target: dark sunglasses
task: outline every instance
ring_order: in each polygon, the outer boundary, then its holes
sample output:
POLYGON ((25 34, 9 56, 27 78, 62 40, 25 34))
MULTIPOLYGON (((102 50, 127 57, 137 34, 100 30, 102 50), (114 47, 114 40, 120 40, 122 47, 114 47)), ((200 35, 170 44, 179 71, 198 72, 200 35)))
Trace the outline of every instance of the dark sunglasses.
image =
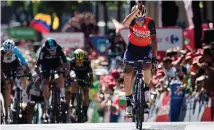
POLYGON ((55 52, 57 50, 47 50, 50 52, 55 52))
POLYGON ((145 17, 138 17, 137 16, 136 21, 144 21, 145 19, 145 17))

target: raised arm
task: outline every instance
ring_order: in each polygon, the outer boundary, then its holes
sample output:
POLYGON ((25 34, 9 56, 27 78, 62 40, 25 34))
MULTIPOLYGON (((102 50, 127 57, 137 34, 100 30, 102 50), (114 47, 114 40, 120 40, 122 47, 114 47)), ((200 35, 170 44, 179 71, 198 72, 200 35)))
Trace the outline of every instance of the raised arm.
POLYGON ((142 8, 142 4, 138 3, 140 4, 134 6, 133 8, 132 6, 132 10, 130 14, 123 20, 123 24, 126 26, 129 26, 130 25, 132 21, 141 9, 142 8))

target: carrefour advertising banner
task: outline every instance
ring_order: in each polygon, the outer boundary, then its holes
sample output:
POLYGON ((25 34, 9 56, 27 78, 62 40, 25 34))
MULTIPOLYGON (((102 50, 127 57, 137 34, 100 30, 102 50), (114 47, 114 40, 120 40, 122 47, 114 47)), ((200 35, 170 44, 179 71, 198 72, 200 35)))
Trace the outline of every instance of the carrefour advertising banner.
POLYGON ((178 28, 159 28, 161 29, 156 29, 157 34, 158 46, 158 51, 165 51, 169 49, 170 48, 178 47, 183 48, 183 33, 182 29, 178 28))
POLYGON ((48 38, 52 38, 56 40, 58 44, 59 43, 63 48, 83 48, 85 44, 85 42, 84 33, 80 32, 75 33, 71 32, 73 33, 51 33, 43 34, 43 38, 45 39, 48 38))
MULTIPOLYGON (((158 47, 158 51, 165 51, 170 48, 178 47, 183 48, 183 30, 180 28, 158 28, 156 29, 157 35, 158 47)), ((119 32, 124 41, 128 44, 128 38, 129 32, 129 28, 124 28, 119 31, 119 32)))

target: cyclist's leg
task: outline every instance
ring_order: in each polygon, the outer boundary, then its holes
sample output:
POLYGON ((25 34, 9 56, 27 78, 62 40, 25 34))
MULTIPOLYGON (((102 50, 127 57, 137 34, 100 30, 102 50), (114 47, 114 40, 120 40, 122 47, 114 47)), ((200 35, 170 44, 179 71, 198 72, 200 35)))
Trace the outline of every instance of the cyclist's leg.
MULTIPOLYGON (((57 78, 56 80, 57 84, 57 87, 60 88, 60 93, 62 101, 65 102, 65 93, 64 80, 64 76, 65 78, 64 74, 60 73, 59 76, 58 80, 57 78)), ((61 67, 56 70, 61 71, 62 71, 62 68, 61 67)))
POLYGON ((70 104, 71 90, 71 86, 67 86, 66 91, 65 97, 66 99, 66 104, 68 108, 70 104))
MULTIPOLYGON (((143 65, 144 70, 142 71, 144 71, 143 78, 144 79, 144 83, 149 86, 151 81, 152 75, 152 70, 151 72, 152 66, 152 64, 144 64, 144 67, 143 65)), ((145 48, 144 46, 142 53, 142 57, 140 57, 140 60, 151 60, 152 62, 152 50, 151 46, 146 46, 145 48)))
POLYGON ((74 103, 78 89, 78 85, 77 82, 72 82, 71 87, 72 88, 71 95, 71 105, 74 106, 74 103))
POLYGON ((50 96, 49 87, 49 82, 50 72, 51 71, 47 70, 42 71, 44 72, 42 75, 41 88, 42 86, 43 94, 45 103, 47 110, 49 107, 49 100, 50 96))
MULTIPOLYGON (((133 78, 134 77, 133 72, 133 67, 131 65, 125 64, 124 69, 124 87, 126 98, 127 103, 126 114, 128 116, 132 116, 132 106, 131 102, 132 98, 132 90, 131 92, 132 88, 133 78)), ((124 55, 124 61, 132 61, 133 59, 131 52, 127 49, 124 55)))
POLYGON ((4 89, 3 94, 4 100, 4 104, 5 108, 6 116, 10 116, 9 113, 10 113, 11 105, 11 99, 10 94, 11 96, 12 87, 14 82, 13 78, 11 79, 7 79, 10 78, 14 75, 12 75, 14 72, 14 68, 13 63, 8 63, 10 64, 2 64, 1 69, 1 76, 3 77, 1 77, 4 81, 4 86, 1 87, 4 89))
MULTIPOLYGON (((28 102, 28 98, 26 85, 26 81, 25 77, 21 77, 20 79, 22 91, 22 99, 23 97, 22 101, 25 103, 28 102)), ((21 66, 18 66, 16 71, 18 75, 23 75, 24 73, 24 71, 21 66)))
POLYGON ((4 107, 5 111, 7 120, 8 119, 10 118, 11 104, 11 96, 10 98, 13 83, 13 79, 10 79, 12 80, 5 78, 8 77, 8 78, 12 76, 11 74, 12 70, 11 69, 13 68, 9 68, 12 66, 8 65, 9 66, 5 65, 2 65, 1 75, 4 76, 4 75, 7 77, 3 77, 1 78, 5 80, 4 82, 4 86, 0 86, 3 88, 2 91, 4 88, 3 95, 4 99, 4 103, 5 109, 4 107))
MULTIPOLYGON (((28 106, 28 111, 27 118, 29 123, 31 123, 33 119, 35 113, 34 110, 35 106, 37 102, 42 102, 43 104, 44 100, 43 99, 39 101, 38 100, 44 97, 42 96, 44 95, 37 96, 39 95, 35 95, 31 93, 32 90, 30 90, 30 95, 31 95, 30 101, 35 103, 29 103, 28 106)), ((41 81, 39 77, 35 77, 37 78, 34 78, 34 84, 32 88, 30 89, 33 89, 34 93, 36 91, 42 91, 40 88, 41 81)), ((43 112, 42 115, 44 114, 43 112)))
MULTIPOLYGON (((144 64, 143 69, 143 77, 142 77, 144 81, 145 85, 145 89, 144 87, 145 92, 145 96, 146 106, 144 107, 148 108, 149 106, 148 107, 150 100, 149 102, 150 98, 150 92, 148 91, 149 89, 150 84, 152 77, 152 64, 144 64)), ((145 46, 147 47, 143 47, 142 50, 141 57, 139 57, 141 61, 142 60, 148 60, 152 61, 152 50, 151 46, 145 46)), ((149 110, 145 109, 143 110, 147 111, 149 110)))
POLYGON ((11 86, 13 85, 11 85, 13 81, 11 80, 6 80, 5 82, 5 86, 3 86, 4 89, 3 94, 4 100, 5 112, 7 117, 5 118, 9 119, 10 117, 8 116, 10 116, 9 112, 10 114, 11 106, 11 96, 10 98, 11 92, 11 86))

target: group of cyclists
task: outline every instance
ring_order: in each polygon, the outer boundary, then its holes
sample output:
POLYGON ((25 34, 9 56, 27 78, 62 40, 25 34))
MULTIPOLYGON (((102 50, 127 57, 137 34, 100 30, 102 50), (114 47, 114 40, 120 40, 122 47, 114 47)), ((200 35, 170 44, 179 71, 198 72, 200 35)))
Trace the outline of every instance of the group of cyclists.
MULTIPOLYGON (((75 81, 71 83, 72 92, 70 94, 71 100, 66 98, 65 84, 67 79, 70 75, 71 70, 73 70, 78 78, 85 80, 91 83, 91 87, 92 85, 93 75, 91 66, 90 65, 90 61, 87 57, 85 51, 81 49, 77 49, 74 51, 73 58, 71 59, 65 56, 63 50, 57 42, 53 38, 48 38, 42 46, 35 67, 35 73, 33 74, 30 69, 25 59, 19 50, 15 45, 14 41, 9 39, 5 41, 2 45, 1 50, 1 83, 3 95, 5 102, 6 120, 11 118, 10 111, 17 111, 11 106, 11 97, 10 97, 12 88, 14 85, 15 79, 14 74, 22 75, 27 74, 34 77, 34 84, 38 84, 37 85, 41 91, 44 98, 44 103, 47 111, 51 107, 49 102, 50 96, 49 81, 50 83, 50 71, 55 70, 59 72, 65 72, 58 74, 58 78, 56 80, 56 84, 60 91, 60 101, 69 104, 74 105, 76 94, 78 89, 78 85, 75 81)), ((157 49, 156 30, 154 21, 150 17, 146 16, 147 12, 146 7, 139 1, 132 9, 131 13, 124 19, 123 24, 130 28, 129 40, 124 57, 124 61, 151 60, 153 64, 156 60, 157 53, 157 49)), ((133 109, 132 104, 132 97, 131 90, 133 82, 134 74, 133 67, 128 64, 124 64, 124 85, 127 102, 126 112, 126 116, 131 117, 133 109)), ((144 64, 144 71, 145 90, 148 90, 152 75, 152 64, 144 64)), ((87 88, 83 88, 84 101, 83 102, 83 114, 84 112, 83 120, 86 121, 88 120, 87 112, 89 104, 89 88, 85 87, 87 88)), ((29 98, 27 91, 27 85, 25 76, 20 78, 21 84, 22 96, 23 102, 28 102, 29 98)), ((49 116, 47 112, 44 112, 44 115, 49 116)), ((13 104, 15 104, 16 100, 14 97, 13 104)))
MULTIPOLYGON (((5 103, 5 111, 6 115, 5 117, 7 121, 12 120, 11 111, 16 111, 15 108, 16 100, 16 96, 14 96, 12 108, 11 105, 11 91, 14 85, 16 77, 14 76, 18 75, 29 74, 29 77, 36 77, 33 82, 37 84, 43 95, 46 111, 43 115, 48 116, 48 111, 51 107, 49 102, 50 96, 49 84, 50 80, 50 70, 54 70, 58 72, 65 72, 63 73, 59 73, 56 79, 56 84, 60 91, 60 102, 66 103, 65 94, 65 83, 66 77, 70 77, 70 72, 71 70, 75 71, 77 77, 86 81, 92 83, 93 78, 92 71, 89 60, 87 59, 85 51, 81 49, 76 49, 74 52, 73 58, 71 59, 65 56, 63 50, 57 42, 53 38, 48 38, 42 46, 39 55, 38 59, 35 66, 35 72, 33 75, 27 63, 27 62, 19 50, 15 45, 14 41, 9 39, 5 40, 1 48, 1 81, 2 91, 5 103)), ((25 76, 20 78, 21 83, 22 97, 22 103, 29 103, 29 96, 27 92, 27 85, 25 76)), ((87 122, 87 113, 89 102, 89 88, 84 88, 83 91, 84 95, 83 110, 84 115, 83 120, 87 122)), ((71 99, 73 104, 77 90, 77 83, 73 82, 71 85, 72 89, 71 99)), ((71 104, 68 101, 67 104, 71 104)))

